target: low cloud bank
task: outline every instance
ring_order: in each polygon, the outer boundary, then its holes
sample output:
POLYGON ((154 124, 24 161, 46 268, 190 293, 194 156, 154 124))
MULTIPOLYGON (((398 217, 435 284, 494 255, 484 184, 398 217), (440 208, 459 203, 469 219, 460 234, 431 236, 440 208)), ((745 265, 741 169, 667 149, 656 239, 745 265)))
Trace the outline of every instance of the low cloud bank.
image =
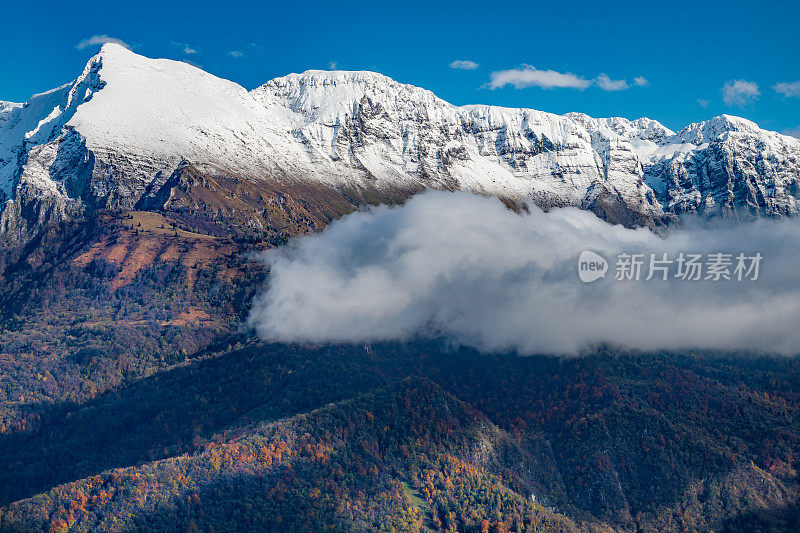
POLYGON ((249 322, 264 339, 288 342, 362 342, 406 339, 418 336, 445 336, 455 342, 487 351, 516 350, 523 354, 542 353, 571 354, 604 342, 644 350, 703 349, 744 350, 800 354, 800 221, 760 221, 735 226, 694 224, 661 237, 643 229, 633 230, 607 224, 590 213, 571 208, 517 215, 496 200, 463 193, 431 192, 415 197, 399 208, 382 207, 344 217, 319 234, 294 240, 290 245, 264 254, 271 271, 268 287, 256 300, 249 322), (616 255, 622 253, 668 254, 673 259, 680 253, 762 254, 758 280, 687 281, 682 279, 615 281, 616 255), (583 250, 594 250, 609 260, 607 277, 588 284, 579 281, 577 258, 583 250))

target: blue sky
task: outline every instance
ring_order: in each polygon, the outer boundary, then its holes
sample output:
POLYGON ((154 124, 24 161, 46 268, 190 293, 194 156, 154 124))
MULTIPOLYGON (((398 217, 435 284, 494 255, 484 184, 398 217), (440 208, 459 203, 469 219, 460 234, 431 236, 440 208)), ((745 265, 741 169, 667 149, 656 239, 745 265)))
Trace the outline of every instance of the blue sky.
POLYGON ((557 113, 580 110, 594 116, 652 117, 673 129, 723 113, 745 116, 765 128, 800 134, 800 1, 759 2, 627 2, 398 2, 394 3, 340 2, 160 2, 112 4, 91 1, 30 3, 18 2, 4 7, 4 31, 0 33, 0 99, 19 101, 75 78, 104 36, 120 39, 141 55, 187 60, 214 74, 253 88, 273 77, 309 69, 375 70, 402 81, 424 87, 455 104, 483 103, 539 109, 557 113))

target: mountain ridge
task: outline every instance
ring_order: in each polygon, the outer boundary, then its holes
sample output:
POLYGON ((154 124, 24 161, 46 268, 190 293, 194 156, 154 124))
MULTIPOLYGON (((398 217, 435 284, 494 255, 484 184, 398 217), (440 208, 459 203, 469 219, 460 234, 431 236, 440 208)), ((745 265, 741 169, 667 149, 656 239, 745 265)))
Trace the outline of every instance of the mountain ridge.
POLYGON ((558 115, 531 109, 478 105, 454 106, 427 90, 368 71, 308 71, 276 78, 250 91, 184 62, 146 58, 116 44, 105 44, 74 82, 32 97, 27 104, 0 103, 0 239, 24 243, 44 225, 88 214, 98 209, 127 210, 149 200, 187 162, 213 175, 228 175, 258 183, 303 184, 352 197, 353 209, 364 203, 360 198, 375 197, 379 203, 405 197, 425 189, 463 190, 497 196, 518 209, 531 204, 544 208, 574 206, 593 211, 610 222, 633 226, 659 226, 687 213, 739 218, 796 216, 800 211, 800 140, 762 129, 746 119, 725 115, 690 125, 675 133, 653 119, 593 118, 581 113, 558 115))

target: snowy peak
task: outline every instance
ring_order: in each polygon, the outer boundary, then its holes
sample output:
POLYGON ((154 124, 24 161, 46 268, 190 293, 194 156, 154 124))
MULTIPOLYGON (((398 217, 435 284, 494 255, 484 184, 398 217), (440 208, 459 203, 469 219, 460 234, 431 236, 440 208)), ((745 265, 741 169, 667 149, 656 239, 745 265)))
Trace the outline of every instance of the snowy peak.
POLYGON ((226 129, 247 129, 247 118, 251 116, 254 108, 245 89, 239 85, 212 75, 186 63, 162 59, 153 60, 136 54, 118 44, 106 44, 92 62, 99 64, 98 75, 104 86, 91 102, 87 102, 71 119, 69 125, 86 138, 89 145, 97 148, 133 152, 155 158, 175 158, 201 155, 199 149, 204 145, 211 147, 215 143, 204 140, 204 136, 215 133, 206 127, 217 124, 226 129))
POLYGON ((292 74, 274 79, 251 91, 252 96, 267 106, 288 109, 295 114, 294 121, 304 123, 316 122, 326 124, 334 124, 342 121, 345 116, 352 116, 355 106, 364 103, 366 99, 388 109, 397 109, 412 105, 416 107, 423 106, 451 106, 431 92, 411 85, 401 83, 381 74, 368 71, 331 71, 312 70, 297 74, 292 74))
POLYGON ((691 124, 680 131, 677 135, 676 140, 697 145, 708 143, 718 140, 729 132, 757 133, 763 131, 755 123, 743 118, 724 114, 706 121, 691 124))

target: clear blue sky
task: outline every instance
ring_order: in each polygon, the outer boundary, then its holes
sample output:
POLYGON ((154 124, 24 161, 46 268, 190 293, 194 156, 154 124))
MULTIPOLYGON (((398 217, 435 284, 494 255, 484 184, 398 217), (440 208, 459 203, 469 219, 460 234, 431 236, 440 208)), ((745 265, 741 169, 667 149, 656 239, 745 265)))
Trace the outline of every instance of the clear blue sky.
POLYGON ((16 101, 74 79, 98 46, 76 47, 93 36, 104 35, 125 41, 139 54, 189 60, 210 72, 252 88, 276 76, 316 68, 362 69, 379 71, 398 80, 427 88, 454 104, 483 103, 534 108, 557 113, 580 111, 596 116, 652 117, 673 129, 723 113, 745 116, 772 130, 800 130, 800 82, 800 49, 800 1, 657 2, 599 1, 495 2, 398 2, 390 4, 359 2, 171 2, 105 3, 86 0, 82 2, 14 2, 3 7, 4 24, 0 37, 0 99, 16 101), (584 90, 566 87, 544 89, 534 84, 589 85, 584 90), (455 60, 478 63, 472 70, 450 68, 455 60), (630 88, 614 91, 602 90, 624 79, 630 88), (726 105, 722 87, 736 80, 744 81, 730 86, 726 105), (495 77, 496 89, 489 88, 493 72, 511 71, 495 77), (646 78, 647 86, 635 86, 635 77, 646 78), (784 95, 772 88, 781 82, 784 95), (597 78, 606 73, 606 84, 597 78))

